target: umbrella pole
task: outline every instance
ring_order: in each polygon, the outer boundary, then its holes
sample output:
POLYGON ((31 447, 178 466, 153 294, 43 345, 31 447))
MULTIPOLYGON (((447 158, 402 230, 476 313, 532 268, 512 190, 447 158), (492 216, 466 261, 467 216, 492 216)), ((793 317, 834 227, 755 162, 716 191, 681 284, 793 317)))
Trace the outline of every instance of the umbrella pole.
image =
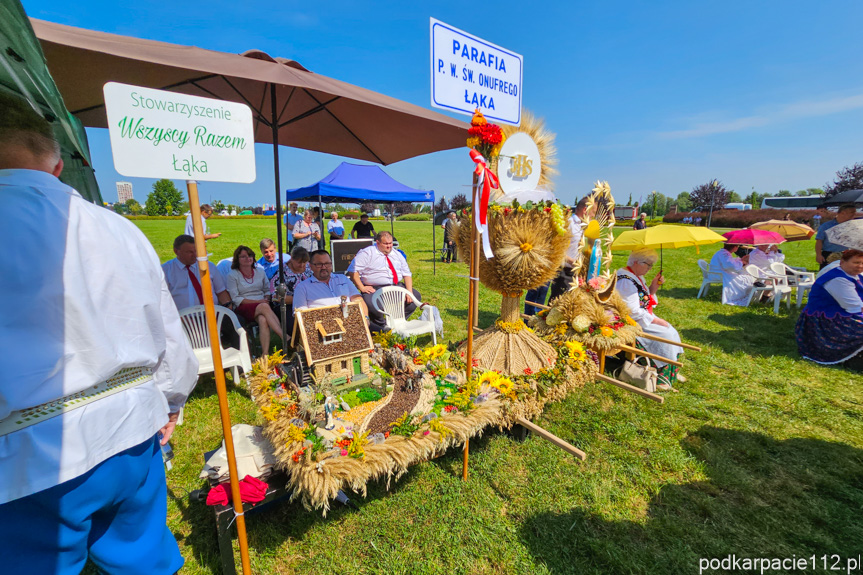
POLYGON ((394 221, 395 217, 394 210, 394 203, 391 203, 390 213, 391 229, 391 233, 394 238, 394 221))
POLYGON ((251 574, 246 531, 236 463, 229 408, 228 408, 225 378, 221 355, 220 342, 215 313, 209 265, 206 255, 206 248, 201 220, 197 182, 189 180, 187 184, 188 197, 194 230, 197 257, 206 317, 212 355, 222 428, 229 470, 230 487, 237 529, 237 533, 243 571, 244 575, 251 574))
MULTIPOLYGON (((287 312, 284 300, 286 292, 284 273, 282 222, 282 215, 280 189, 278 116, 276 104, 276 84, 270 84, 271 114, 270 123, 272 132, 274 163, 274 179, 276 203, 277 227, 277 242, 279 263, 278 267, 279 285, 277 292, 277 297, 280 304, 280 313, 282 344, 283 350, 287 348, 287 330, 286 326, 287 312)), ((262 355, 267 355, 268 350, 262 350, 262 355)))

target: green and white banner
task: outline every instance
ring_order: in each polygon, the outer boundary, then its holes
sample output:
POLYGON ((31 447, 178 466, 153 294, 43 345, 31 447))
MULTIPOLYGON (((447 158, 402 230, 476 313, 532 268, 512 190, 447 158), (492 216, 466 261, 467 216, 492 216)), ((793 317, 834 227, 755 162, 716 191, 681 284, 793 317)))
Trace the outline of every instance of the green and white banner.
POLYGON ((111 144, 116 170, 125 176, 244 183, 252 183, 256 178, 252 113, 247 105, 110 82, 103 86, 111 144))

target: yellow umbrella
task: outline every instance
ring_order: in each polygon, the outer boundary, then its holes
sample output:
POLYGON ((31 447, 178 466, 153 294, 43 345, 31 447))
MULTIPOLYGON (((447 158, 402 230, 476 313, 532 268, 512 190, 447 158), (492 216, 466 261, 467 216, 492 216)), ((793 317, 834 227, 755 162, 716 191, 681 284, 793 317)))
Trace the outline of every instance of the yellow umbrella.
POLYGON ((724 237, 706 227, 677 226, 667 225, 659 225, 639 230, 625 231, 616 238, 611 247, 612 251, 629 251, 644 248, 659 248, 661 253, 663 248, 678 248, 711 244, 728 241, 724 237))
POLYGON ((788 220, 775 220, 775 219, 756 223, 751 225, 749 229, 757 229, 775 232, 783 236, 788 241, 795 241, 810 239, 815 233, 813 229, 807 225, 788 220))

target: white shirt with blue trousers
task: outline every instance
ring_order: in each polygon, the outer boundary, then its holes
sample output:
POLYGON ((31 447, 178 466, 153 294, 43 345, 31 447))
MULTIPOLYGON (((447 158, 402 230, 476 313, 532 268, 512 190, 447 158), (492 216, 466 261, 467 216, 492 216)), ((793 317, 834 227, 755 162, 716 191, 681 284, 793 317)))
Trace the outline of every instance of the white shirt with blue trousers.
POLYGON ((102 572, 130 574, 174 573, 184 564, 175 540, 166 526, 166 483, 157 432, 168 422, 168 413, 179 411, 197 381, 197 361, 186 338, 156 254, 146 237, 130 221, 88 201, 48 172, 21 169, 0 170, 0 211, 11 216, 0 228, 0 240, 7 250, 0 271, 0 291, 6 299, 0 327, 0 347, 7 359, 0 385, 0 549, 6 573, 80 573, 89 557, 102 572), (21 428, 21 411, 87 391, 95 385, 115 377, 123 369, 144 375, 139 384, 52 417, 50 413, 33 425, 21 428))

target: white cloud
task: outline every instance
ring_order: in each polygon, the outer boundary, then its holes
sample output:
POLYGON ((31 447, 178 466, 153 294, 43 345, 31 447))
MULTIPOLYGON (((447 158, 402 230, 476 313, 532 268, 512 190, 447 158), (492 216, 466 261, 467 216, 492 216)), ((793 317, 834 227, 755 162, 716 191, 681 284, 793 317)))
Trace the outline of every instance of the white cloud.
POLYGON ((737 132, 777 123, 807 118, 831 115, 846 112, 863 108, 863 93, 846 96, 840 96, 819 100, 805 100, 777 106, 771 110, 760 113, 737 118, 733 118, 708 122, 694 122, 692 126, 686 129, 663 132, 658 134, 661 139, 677 139, 692 138, 724 133, 737 132))

